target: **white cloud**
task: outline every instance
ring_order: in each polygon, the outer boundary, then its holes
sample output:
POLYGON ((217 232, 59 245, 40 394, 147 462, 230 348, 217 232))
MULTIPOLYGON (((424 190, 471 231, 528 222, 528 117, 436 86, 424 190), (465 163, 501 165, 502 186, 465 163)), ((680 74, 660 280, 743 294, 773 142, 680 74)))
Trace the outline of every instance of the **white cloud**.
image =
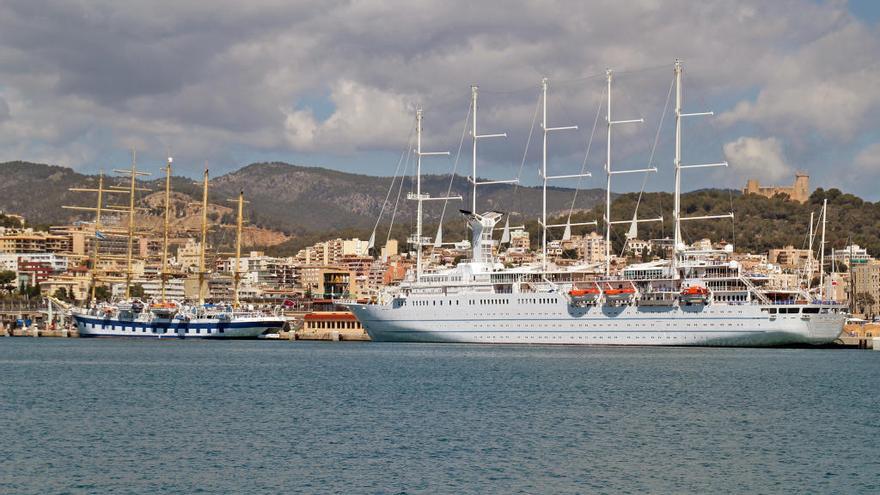
POLYGON ((874 143, 862 149, 856 156, 854 161, 855 165, 860 172, 868 174, 880 174, 880 143, 874 143))
POLYGON ((793 175, 793 169, 786 160, 780 141, 775 136, 763 139, 752 137, 741 137, 736 140, 725 144, 723 148, 725 158, 733 169, 734 174, 740 177, 756 178, 763 182, 776 181, 793 175))
POLYGON ((748 122, 794 136, 803 132, 817 131, 828 137, 844 140, 854 137, 880 107, 880 93, 877 89, 877 83, 880 79, 880 67, 876 60, 876 53, 880 52, 880 39, 875 32, 859 23, 850 23, 802 46, 793 53, 764 58, 766 81, 755 99, 741 101, 731 110, 720 117, 722 123, 748 122))

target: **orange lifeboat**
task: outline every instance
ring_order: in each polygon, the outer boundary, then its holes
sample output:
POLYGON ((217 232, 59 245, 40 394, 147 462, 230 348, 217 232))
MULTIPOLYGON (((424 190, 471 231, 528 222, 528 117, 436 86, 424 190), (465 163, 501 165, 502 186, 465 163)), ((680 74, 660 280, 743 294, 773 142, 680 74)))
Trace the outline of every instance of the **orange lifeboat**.
POLYGON ((690 304, 705 304, 709 302, 710 292, 708 288, 703 286, 691 286, 681 290, 680 297, 681 301, 690 304))
POLYGON ((571 299, 572 303, 579 304, 592 304, 596 302, 601 294, 601 292, 596 286, 582 289, 576 288, 571 289, 568 293, 571 299))
POLYGON ((616 288, 609 288, 604 291, 607 302, 618 303, 623 303, 631 301, 634 297, 636 293, 635 288, 631 286, 627 287, 620 286, 616 288))

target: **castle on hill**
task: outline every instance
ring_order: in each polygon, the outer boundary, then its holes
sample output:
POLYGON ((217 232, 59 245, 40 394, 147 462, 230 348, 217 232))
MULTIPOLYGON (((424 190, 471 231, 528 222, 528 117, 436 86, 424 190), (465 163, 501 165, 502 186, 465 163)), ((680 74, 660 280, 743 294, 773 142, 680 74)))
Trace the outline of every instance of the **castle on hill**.
POLYGON ((743 194, 756 194, 767 197, 772 197, 780 193, 788 195, 791 200, 804 203, 808 200, 810 195, 809 176, 806 172, 796 172, 793 186, 761 186, 757 179, 748 179, 746 186, 743 190, 743 194))

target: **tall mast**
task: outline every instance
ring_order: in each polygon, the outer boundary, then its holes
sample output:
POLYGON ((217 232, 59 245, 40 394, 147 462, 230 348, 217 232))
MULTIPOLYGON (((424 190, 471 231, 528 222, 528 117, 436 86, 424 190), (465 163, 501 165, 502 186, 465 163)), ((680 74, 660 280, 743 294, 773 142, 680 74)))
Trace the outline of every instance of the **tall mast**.
POLYGON ((101 218, 103 198, 103 189, 104 175, 102 170, 99 176, 99 180, 97 192, 97 198, 95 228, 95 234, 93 246, 91 278, 90 297, 90 301, 94 301, 96 288, 96 270, 98 269, 99 257, 99 234, 101 227, 101 218))
POLYGON ((422 223, 423 201, 430 200, 438 200, 461 199, 461 196, 441 197, 433 198, 428 194, 421 194, 421 156, 449 155, 449 152, 421 152, 422 123, 423 113, 420 107, 416 110, 417 142, 416 194, 407 194, 408 199, 417 201, 417 208, 416 231, 415 235, 409 239, 410 243, 416 246, 416 282, 421 281, 422 271, 422 246, 427 242, 422 233, 422 223))
POLYGON ((820 246, 820 279, 819 283, 820 291, 820 301, 825 301, 824 270, 825 239, 826 230, 827 210, 827 198, 823 199, 822 222, 822 230, 820 246))
POLYGON ((168 252, 169 224, 171 183, 171 166, 173 159, 169 155, 165 170, 166 174, 164 223, 163 232, 163 248, 161 272, 161 301, 165 303, 166 297, 166 288, 168 272, 167 264, 168 252))
POLYGON ((132 160, 130 170, 115 169, 114 172, 130 175, 130 184, 128 188, 129 198, 129 205, 127 210, 128 216, 128 245, 127 247, 125 285, 126 285, 125 296, 126 300, 131 297, 133 248, 134 230, 135 198, 136 191, 141 190, 147 190, 136 187, 136 181, 138 176, 147 176, 151 174, 137 171, 136 162, 136 151, 132 149, 132 160))
POLYGON ((206 271, 205 272, 206 258, 207 225, 208 190, 209 171, 206 164, 204 172, 202 207, 201 230, 201 240, 199 256, 199 294, 198 298, 200 306, 204 304, 204 286, 206 271))
POLYGON ((513 183, 519 183, 518 179, 509 180, 489 181, 478 182, 477 175, 477 142, 479 139, 488 138, 507 137, 507 133, 485 134, 481 135, 477 133, 477 117, 478 85, 471 86, 472 96, 472 173, 469 180, 472 184, 472 205, 471 209, 472 213, 477 213, 477 185, 513 183))
POLYGON ((813 255, 813 243, 815 235, 814 222, 813 224, 814 216, 814 212, 811 212, 810 218, 808 238, 808 249, 809 255, 807 260, 806 277, 806 286, 808 293, 811 288, 812 275, 813 265, 812 267, 813 255))
POLYGON ((675 231, 672 261, 674 268, 678 260, 679 253, 684 249, 681 231, 681 220, 699 220, 729 218, 733 219, 733 213, 718 215, 711 215, 682 218, 680 208, 681 184, 681 169, 729 166, 726 161, 717 163, 686 165, 682 165, 681 146, 681 121, 682 117, 703 116, 712 116, 715 112, 682 113, 682 62, 676 58, 674 70, 676 92, 675 115, 675 155, 674 159, 675 177, 674 212, 675 231))
POLYGON ((241 272, 240 269, 242 232, 243 220, 243 207, 244 201, 243 190, 240 190, 237 208, 237 224, 236 247, 236 253, 235 266, 233 274, 233 307, 236 308, 240 306, 239 292, 239 288, 241 272))
MULTIPOLYGON (((542 180, 542 215, 541 219, 542 233, 542 270, 546 271, 548 266, 547 257, 547 228, 562 226, 565 224, 553 225, 547 225, 547 186, 549 180, 560 179, 566 179, 580 177, 590 177, 589 173, 582 174, 551 176, 547 175, 548 135, 549 132, 565 130, 578 130, 577 125, 554 127, 549 127, 547 122, 548 104, 547 96, 549 83, 548 78, 544 77, 542 81, 542 123, 543 135, 542 158, 541 174, 542 180)), ((595 222, 589 222, 571 225, 578 225, 595 224, 595 222)))
MULTIPOLYGON (((104 206, 104 194, 111 193, 128 193, 127 189, 123 191, 115 188, 104 188, 104 174, 102 170, 99 174, 98 185, 98 189, 88 188, 70 188, 69 190, 73 192, 97 192, 97 203, 95 207, 63 206, 61 208, 76 210, 95 212, 94 237, 91 256, 92 262, 92 266, 90 271, 91 285, 89 292, 89 301, 94 300, 98 278, 96 274, 100 260, 100 255, 99 244, 105 233, 111 232, 103 228, 102 219, 102 214, 107 211, 118 213, 127 213, 128 209, 111 206, 104 206)), ((123 234, 124 232, 116 230, 112 230, 114 234, 123 234)))
POLYGON ((611 183, 612 175, 618 174, 648 172, 656 172, 656 167, 643 169, 612 171, 611 153, 612 145, 611 133, 613 125, 632 123, 644 123, 644 118, 613 121, 611 109, 612 97, 611 86, 614 72, 610 69, 606 69, 606 94, 607 95, 606 108, 607 138, 606 145, 606 192, 605 223, 606 230, 605 241, 605 276, 610 278, 611 234, 611 227, 615 224, 648 222, 657 221, 662 221, 662 217, 655 218, 651 219, 639 220, 635 218, 627 221, 613 221, 611 217, 611 183))

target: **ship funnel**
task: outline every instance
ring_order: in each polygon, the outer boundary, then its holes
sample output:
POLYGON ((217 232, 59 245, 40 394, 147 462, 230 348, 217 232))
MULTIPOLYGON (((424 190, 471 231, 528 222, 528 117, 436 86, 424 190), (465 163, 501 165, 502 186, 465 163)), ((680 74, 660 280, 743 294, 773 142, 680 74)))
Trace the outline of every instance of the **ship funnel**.
POLYGON ((503 215, 494 211, 485 213, 481 215, 474 213, 463 211, 462 212, 466 217, 471 227, 472 233, 472 261, 477 262, 492 263, 492 235, 495 225, 499 222, 503 215))

